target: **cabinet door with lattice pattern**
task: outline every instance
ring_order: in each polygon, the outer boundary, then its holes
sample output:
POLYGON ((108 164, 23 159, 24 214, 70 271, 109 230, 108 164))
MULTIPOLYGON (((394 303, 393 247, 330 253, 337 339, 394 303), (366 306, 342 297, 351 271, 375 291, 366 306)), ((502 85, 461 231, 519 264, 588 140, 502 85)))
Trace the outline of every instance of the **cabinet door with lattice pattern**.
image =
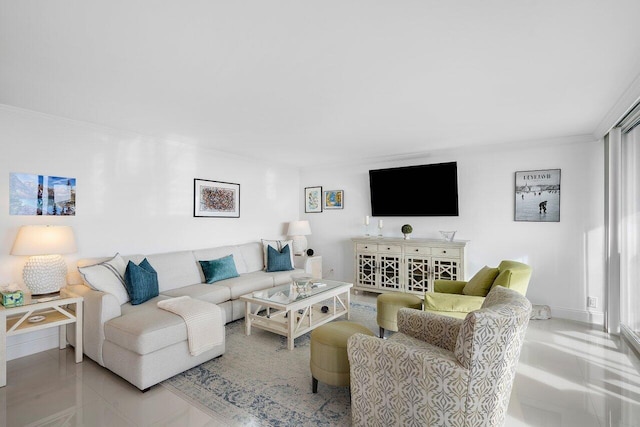
POLYGON ((357 286, 371 287, 374 288, 376 287, 376 255, 368 253, 357 253, 357 286))
POLYGON ((430 258, 410 257, 406 257, 406 272, 405 291, 409 292, 422 293, 426 291, 431 290, 429 285, 430 283, 429 279, 430 265, 430 258))
POLYGON ((456 259, 433 258, 433 280, 441 279, 448 280, 462 280, 461 275, 461 271, 460 261, 456 259))
POLYGON ((379 255, 379 284, 380 288, 388 290, 400 290, 401 265, 401 257, 396 255, 379 255))

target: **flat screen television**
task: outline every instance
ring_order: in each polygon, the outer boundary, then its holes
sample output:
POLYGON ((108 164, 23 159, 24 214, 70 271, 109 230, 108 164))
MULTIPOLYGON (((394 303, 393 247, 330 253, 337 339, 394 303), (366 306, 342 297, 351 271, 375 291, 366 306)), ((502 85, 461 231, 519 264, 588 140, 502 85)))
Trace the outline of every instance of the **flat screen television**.
POLYGON ((457 162, 444 163, 372 170, 369 171, 372 216, 458 216, 457 162))

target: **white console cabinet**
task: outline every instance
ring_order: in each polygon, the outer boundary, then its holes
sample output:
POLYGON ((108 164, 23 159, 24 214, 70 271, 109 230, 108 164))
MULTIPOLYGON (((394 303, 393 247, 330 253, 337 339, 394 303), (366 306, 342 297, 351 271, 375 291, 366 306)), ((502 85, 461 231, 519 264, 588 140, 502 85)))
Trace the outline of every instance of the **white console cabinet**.
POLYGON ((355 280, 354 289, 375 292, 398 291, 421 294, 428 290, 433 290, 433 284, 435 279, 464 280, 464 266, 466 241, 448 241, 433 239, 412 239, 373 237, 353 238, 355 253, 355 280))

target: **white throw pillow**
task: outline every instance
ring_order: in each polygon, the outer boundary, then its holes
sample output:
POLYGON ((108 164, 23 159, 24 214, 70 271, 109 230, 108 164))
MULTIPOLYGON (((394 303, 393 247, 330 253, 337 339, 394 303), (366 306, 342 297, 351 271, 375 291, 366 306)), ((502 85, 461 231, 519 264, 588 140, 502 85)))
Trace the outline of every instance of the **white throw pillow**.
POLYGON ((111 294, 115 296, 121 305, 129 302, 129 297, 124 284, 124 276, 126 269, 126 263, 120 255, 116 254, 112 259, 98 264, 84 267, 79 267, 78 269, 84 280, 87 285, 96 290, 111 294))
POLYGON ((268 240, 262 239, 263 247, 263 269, 265 269, 268 264, 267 260, 268 246, 271 246, 279 252, 281 252, 283 247, 288 244, 289 246, 291 261, 291 266, 295 268, 294 262, 293 245, 293 240, 268 240))

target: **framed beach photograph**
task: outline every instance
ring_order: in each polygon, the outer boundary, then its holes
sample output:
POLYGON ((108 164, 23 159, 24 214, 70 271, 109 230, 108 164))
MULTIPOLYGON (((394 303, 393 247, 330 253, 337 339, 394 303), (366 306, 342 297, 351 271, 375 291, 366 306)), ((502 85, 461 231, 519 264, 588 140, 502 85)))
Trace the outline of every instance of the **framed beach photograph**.
POLYGON ((323 205, 324 209, 344 209, 344 190, 327 190, 329 191, 324 191, 323 196, 323 205))
POLYGON ((240 184, 198 179, 194 179, 194 217, 240 218, 240 184))
POLYGON ((549 170, 515 171, 515 221, 546 222, 560 222, 560 193, 561 169, 547 169, 549 170))
POLYGON ((317 186, 313 187, 305 187, 305 213, 317 213, 322 212, 322 186, 317 186))

